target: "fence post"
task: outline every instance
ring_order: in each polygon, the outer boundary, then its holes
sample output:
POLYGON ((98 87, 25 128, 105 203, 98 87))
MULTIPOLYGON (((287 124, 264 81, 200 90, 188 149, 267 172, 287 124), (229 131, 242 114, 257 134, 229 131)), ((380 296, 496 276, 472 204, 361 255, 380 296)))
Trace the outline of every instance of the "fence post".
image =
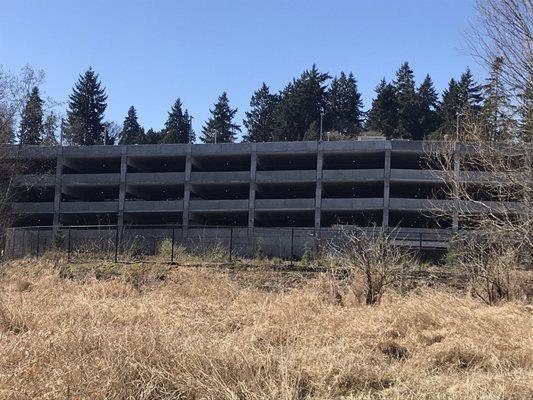
POLYGON ((67 260, 70 264, 71 260, 71 226, 69 226, 68 231, 68 239, 67 256, 67 260))
POLYGON ((423 250, 422 249, 422 232, 419 232, 419 251, 423 250))
POLYGON ((38 225, 37 230, 37 235, 36 252, 36 259, 40 258, 39 257, 39 249, 40 233, 40 228, 38 225))
POLYGON ((233 242, 233 227, 231 227, 230 230, 230 238, 229 261, 232 262, 232 258, 233 242))
POLYGON ((314 232, 315 246, 315 262, 319 258, 320 248, 319 250, 320 242, 320 231, 319 229, 314 232))
POLYGON ((115 234, 115 245, 114 258, 114 262, 117 263, 118 261, 118 250, 119 232, 119 227, 120 226, 116 225, 115 234))
POLYGON ((294 237, 294 228, 291 228, 291 237, 290 254, 290 263, 291 267, 293 266, 294 252, 293 253, 294 237))
POLYGON ((26 246, 25 248, 26 242, 26 230, 27 229, 23 228, 22 249, 21 259, 22 258, 24 258, 26 253, 26 246))
POLYGON ((171 264, 174 264, 174 254, 175 236, 175 228, 173 225, 172 232, 172 236, 171 253, 171 264))
POLYGON ((15 258, 15 245, 16 231, 14 227, 12 230, 12 239, 11 237, 12 243, 12 260, 16 259, 15 258))

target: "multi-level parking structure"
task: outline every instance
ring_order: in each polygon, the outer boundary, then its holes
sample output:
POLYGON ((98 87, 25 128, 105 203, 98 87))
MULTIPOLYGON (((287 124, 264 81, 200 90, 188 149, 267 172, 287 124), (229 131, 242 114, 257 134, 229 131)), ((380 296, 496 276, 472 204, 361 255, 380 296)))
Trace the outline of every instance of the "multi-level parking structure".
POLYGON ((12 206, 16 226, 56 226, 108 224, 122 226, 149 225, 178 225, 185 238, 192 227, 230 226, 248 229, 251 234, 261 229, 296 227, 324 231, 338 225, 395 228, 398 233, 435 236, 427 242, 430 247, 444 247, 451 234, 461 228, 457 214, 452 212, 447 216, 436 217, 432 210, 452 209, 452 201, 446 197, 445 182, 428 155, 432 149, 444 144, 437 142, 370 140, 318 142, 314 141, 294 142, 93 146, 59 146, 55 147, 27 146, 18 149, 18 157, 29 160, 29 167, 16 179, 19 185, 26 187, 12 206))

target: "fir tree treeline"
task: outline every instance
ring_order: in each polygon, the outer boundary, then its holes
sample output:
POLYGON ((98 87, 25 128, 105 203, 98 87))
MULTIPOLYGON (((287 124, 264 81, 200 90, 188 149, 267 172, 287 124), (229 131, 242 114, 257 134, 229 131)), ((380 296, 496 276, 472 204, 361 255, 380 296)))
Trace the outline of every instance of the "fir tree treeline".
MULTIPOLYGON (((387 82, 384 77, 376 88, 370 109, 365 112, 357 81, 352 73, 343 71, 335 76, 322 72, 314 65, 289 83, 276 94, 265 82, 252 94, 249 110, 245 111, 243 141, 250 142, 352 139, 361 134, 378 134, 390 138, 418 140, 439 139, 454 135, 459 115, 461 124, 474 122, 485 132, 488 140, 502 140, 517 137, 517 116, 522 110, 515 110, 507 96, 501 76, 503 59, 497 58, 493 63, 489 76, 483 84, 477 83, 468 67, 458 78, 452 78, 440 97, 429 74, 417 85, 414 72, 406 61, 397 70, 394 80, 387 82), (321 126, 323 135, 320 139, 321 126)), ((20 143, 57 145, 57 128, 61 127, 61 135, 66 143, 75 145, 122 144, 195 143, 196 135, 192 127, 192 117, 179 98, 171 105, 164 127, 159 131, 142 127, 134 105, 129 108, 121 127, 103 117, 107 107, 107 95, 95 71, 90 67, 76 82, 70 95, 66 117, 60 124, 58 116, 52 112, 45 116, 39 88, 35 86, 28 94, 26 104, 22 111, 18 135, 20 143)), ((237 142, 241 127, 235 120, 237 109, 231 107, 227 92, 222 92, 202 128, 200 141, 204 143, 237 142)))
POLYGON ((332 79, 329 74, 320 72, 314 64, 311 69, 305 71, 277 94, 273 94, 265 83, 254 93, 250 102, 250 111, 246 112, 246 118, 243 122, 247 130, 247 134, 243 136, 244 141, 284 141, 315 140, 319 139, 320 126, 322 122, 324 132, 333 132, 344 138, 352 138, 362 131, 363 122, 362 100, 353 74, 342 72, 332 79))

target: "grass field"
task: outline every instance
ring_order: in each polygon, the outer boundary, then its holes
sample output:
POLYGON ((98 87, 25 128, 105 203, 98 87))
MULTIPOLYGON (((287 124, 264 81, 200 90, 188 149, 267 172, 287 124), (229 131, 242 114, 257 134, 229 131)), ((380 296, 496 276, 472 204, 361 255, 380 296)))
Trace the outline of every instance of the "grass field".
POLYGON ((319 274, 305 277, 297 273, 284 274, 262 269, 233 271, 210 268, 186 268, 151 265, 52 266, 52 262, 26 260, 3 266, 0 279, 0 399, 418 399, 533 399, 533 307, 525 303, 515 302, 489 307, 463 293, 426 287, 422 284, 407 293, 388 292, 380 305, 369 307, 364 305, 356 289, 344 287, 327 275, 319 274))

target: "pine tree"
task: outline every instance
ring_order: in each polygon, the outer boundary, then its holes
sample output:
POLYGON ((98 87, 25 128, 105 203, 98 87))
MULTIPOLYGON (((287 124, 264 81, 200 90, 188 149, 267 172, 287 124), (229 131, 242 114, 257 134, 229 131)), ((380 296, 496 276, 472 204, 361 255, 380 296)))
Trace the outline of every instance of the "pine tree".
POLYGON ((136 110, 132 105, 128 110, 127 116, 125 118, 122 129, 120 135, 120 139, 119 144, 126 145, 137 144, 141 144, 143 141, 143 137, 144 133, 138 121, 138 118, 136 110))
POLYGON ((418 136, 420 136, 419 121, 419 109, 418 98, 415 91, 414 73, 407 62, 406 62, 400 66, 400 67, 396 74, 396 80, 394 83, 397 93, 398 109, 398 124, 394 134, 395 137, 413 139, 418 136))
POLYGON ((246 114, 246 118, 243 123, 249 133, 243 137, 243 141, 248 142, 267 142, 273 140, 274 124, 274 112, 278 99, 276 95, 270 93, 269 88, 264 82, 260 89, 254 92, 250 102, 251 110, 245 113, 246 114))
POLYGON ((42 143, 43 125, 43 100, 41 99, 38 87, 33 87, 29 95, 22 113, 19 134, 19 143, 27 145, 37 145, 42 143))
POLYGON ((274 118, 275 122, 275 140, 280 140, 295 141, 302 140, 313 123, 318 127, 320 122, 320 114, 326 107, 326 82, 330 77, 328 74, 319 72, 315 64, 311 69, 303 72, 299 78, 294 80, 284 89, 280 95, 280 100, 275 110, 274 118))
POLYGON ((232 121, 238 109, 230 109, 229 102, 226 92, 223 92, 214 106, 214 110, 210 110, 211 116, 206 122, 203 127, 201 140, 205 143, 230 143, 235 142, 237 132, 241 131, 240 127, 232 121))
POLYGON ((377 131, 384 135, 389 139, 393 137, 397 129, 398 119, 398 104, 395 87, 391 84, 386 83, 385 79, 383 79, 375 90, 377 95, 375 99, 373 100, 371 109, 368 114, 366 129, 377 131))
POLYGON ((419 105, 419 128, 416 134, 413 138, 416 140, 421 140, 436 130, 438 125, 438 94, 434 88, 432 80, 430 76, 426 75, 425 79, 419 87, 417 93, 419 105))
POLYGON ((50 146, 54 146, 58 145, 56 134, 59 124, 59 120, 57 116, 54 112, 50 112, 46 117, 43 126, 43 137, 42 141, 43 145, 50 146))
POLYGON ((144 138, 143 143, 146 144, 156 144, 161 143, 162 132, 155 131, 155 130, 151 128, 144 134, 144 138))
POLYGON ((484 102, 482 110, 483 118, 486 128, 487 139, 492 141, 501 140, 508 140, 515 136, 516 123, 512 116, 512 109, 511 102, 503 82, 502 75, 502 69, 504 61, 503 57, 498 57, 492 62, 490 73, 485 85, 483 86, 484 102))
POLYGON ((182 101, 178 98, 173 105, 170 111, 164 128, 162 132, 161 143, 193 143, 195 140, 195 134, 192 128, 191 119, 187 110, 183 111, 182 108, 182 101))
POLYGON ((69 109, 67 112, 67 119, 65 127, 65 134, 68 140, 71 144, 82 145, 92 145, 104 142, 104 135, 105 129, 103 119, 103 115, 107 106, 106 99, 105 88, 102 88, 97 75, 91 68, 82 76, 81 74, 73 89, 73 93, 69 96, 69 109))
POLYGON ((461 89, 456 80, 452 78, 449 83, 447 89, 443 91, 442 100, 439 107, 438 118, 440 123, 436 133, 438 136, 443 137, 446 135, 455 135, 456 128, 457 114, 462 111, 461 89))
POLYGON ((361 131, 363 118, 361 94, 357 90, 357 82, 351 72, 348 76, 342 71, 339 78, 335 77, 331 83, 327 95, 327 108, 325 126, 327 130, 334 131, 338 131, 343 137, 352 137, 361 131))
POLYGON ((482 86, 477 83, 474 79, 470 69, 468 67, 465 72, 462 74, 458 83, 459 87, 459 92, 461 108, 461 111, 465 113, 469 113, 472 115, 478 114, 482 107, 483 99, 482 90, 482 86))

